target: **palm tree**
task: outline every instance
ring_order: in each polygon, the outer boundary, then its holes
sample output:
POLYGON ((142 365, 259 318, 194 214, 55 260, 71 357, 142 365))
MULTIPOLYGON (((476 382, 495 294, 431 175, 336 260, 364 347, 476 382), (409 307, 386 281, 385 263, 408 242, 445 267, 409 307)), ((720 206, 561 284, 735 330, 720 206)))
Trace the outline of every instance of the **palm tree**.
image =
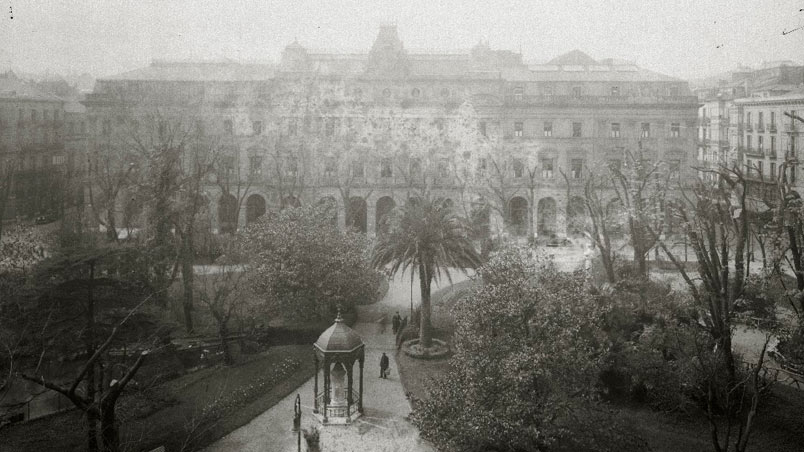
POLYGON ((465 273, 470 268, 476 268, 480 262, 480 257, 468 237, 471 227, 465 219, 456 215, 452 209, 440 198, 432 199, 428 195, 409 198, 404 206, 398 207, 388 219, 390 228, 388 232, 380 235, 374 248, 372 264, 375 269, 382 270, 390 265, 390 274, 396 274, 400 269, 403 273, 409 268, 414 272, 418 271, 421 291, 420 346, 428 349, 432 343, 431 308, 430 301, 432 280, 438 281, 443 275, 452 283, 450 269, 457 269, 465 273))

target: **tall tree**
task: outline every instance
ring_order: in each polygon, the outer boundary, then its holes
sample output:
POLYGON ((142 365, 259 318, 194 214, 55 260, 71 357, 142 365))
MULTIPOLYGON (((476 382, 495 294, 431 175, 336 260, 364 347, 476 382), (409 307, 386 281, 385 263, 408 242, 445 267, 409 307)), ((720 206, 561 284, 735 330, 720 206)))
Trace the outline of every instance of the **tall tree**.
POLYGON ((641 148, 636 152, 626 151, 624 165, 620 167, 611 167, 612 188, 616 194, 620 206, 623 210, 627 229, 632 248, 636 273, 639 277, 647 279, 649 270, 647 264, 648 253, 656 243, 657 239, 649 233, 649 230, 659 231, 663 230, 665 197, 669 188, 669 178, 670 172, 665 170, 665 165, 662 161, 652 162, 647 159, 641 148))
POLYGON ((110 359, 109 350, 131 336, 123 332, 127 330, 138 336, 143 332, 142 324, 130 325, 147 298, 139 298, 138 285, 116 279, 108 275, 126 273, 116 271, 118 263, 132 258, 129 254, 137 251, 118 247, 114 248, 86 245, 65 251, 58 256, 42 263, 37 270, 37 284, 39 291, 38 307, 30 312, 41 324, 37 331, 45 337, 37 338, 43 345, 40 362, 45 358, 55 360, 76 343, 82 343, 83 362, 76 376, 64 383, 58 376, 46 376, 38 367, 20 374, 25 379, 62 394, 84 413, 87 419, 87 451, 116 452, 120 450, 119 427, 115 409, 120 396, 142 365, 153 343, 144 346, 134 362, 122 362, 116 367, 110 359), (121 321, 109 325, 110 311, 125 305, 127 313, 121 321))
POLYGON ((609 195, 608 191, 610 179, 605 175, 601 175, 597 172, 590 169, 584 182, 584 203, 590 219, 586 233, 592 241, 599 252, 601 260, 606 276, 607 281, 611 284, 617 283, 617 276, 615 270, 615 260, 616 256, 612 241, 614 232, 618 225, 619 202, 616 196, 609 195))
POLYGON ((224 356, 224 360, 227 365, 231 365, 235 362, 229 345, 230 323, 233 317, 241 315, 246 302, 247 278, 249 274, 248 268, 242 265, 230 263, 228 256, 224 255, 222 261, 218 262, 220 267, 218 272, 204 276, 199 285, 199 298, 203 305, 210 312, 218 327, 218 331, 224 356))
POLYGON ((421 301, 420 345, 426 349, 432 346, 431 308, 430 301, 432 282, 444 276, 452 283, 450 269, 465 272, 480 265, 480 258, 469 238, 471 227, 465 219, 456 215, 453 210, 445 206, 443 198, 434 199, 426 194, 409 198, 405 204, 397 209, 391 217, 389 233, 379 237, 373 251, 372 263, 375 269, 382 271, 390 265, 390 274, 408 270, 419 273, 421 301))
POLYGON ((736 321, 738 300, 743 297, 746 280, 745 249, 749 239, 751 211, 749 207, 748 182, 739 168, 720 167, 716 170, 717 182, 714 186, 699 184, 685 200, 675 204, 672 209, 680 219, 685 233, 697 257, 700 284, 687 272, 685 266, 659 238, 659 232, 649 227, 648 231, 674 264, 686 283, 695 302, 702 310, 702 319, 716 347, 712 363, 702 359, 707 385, 707 414, 709 418, 712 443, 716 452, 730 451, 732 446, 739 452, 745 451, 754 425, 758 403, 765 386, 760 375, 770 335, 766 340, 757 362, 749 375, 743 377, 732 348, 733 327, 736 321), (727 419, 726 427, 722 430, 717 420, 722 412, 727 419), (737 433, 732 430, 733 420, 739 422, 737 433))
POLYGON ((6 213, 11 196, 16 173, 16 169, 13 160, 6 160, 4 161, 0 161, 0 240, 3 236, 3 227, 6 213))

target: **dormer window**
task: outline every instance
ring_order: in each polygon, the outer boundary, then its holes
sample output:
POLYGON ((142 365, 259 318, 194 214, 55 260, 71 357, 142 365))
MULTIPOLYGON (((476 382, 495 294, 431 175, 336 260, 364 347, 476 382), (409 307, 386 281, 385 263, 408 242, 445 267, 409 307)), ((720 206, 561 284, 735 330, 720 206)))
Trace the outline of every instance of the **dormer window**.
POLYGON ((382 93, 383 97, 388 98, 392 97, 391 96, 391 91, 389 88, 385 88, 382 93))
POLYGON ((515 86, 513 90, 514 95, 514 99, 517 101, 522 101, 524 97, 524 87, 522 86, 515 86))
POLYGON ((421 93, 420 89, 418 88, 413 88, 412 92, 411 90, 411 95, 413 98, 417 98, 420 97, 421 93))
POLYGON ((447 88, 443 88, 441 91, 441 96, 445 98, 449 97, 450 95, 450 90, 447 88))
POLYGON ((620 87, 618 86, 612 86, 611 89, 611 96, 619 96, 620 94, 620 87))
POLYGON ((579 98, 580 98, 582 94, 582 90, 580 86, 574 86, 576 87, 572 87, 572 89, 571 94, 572 92, 572 97, 579 98))

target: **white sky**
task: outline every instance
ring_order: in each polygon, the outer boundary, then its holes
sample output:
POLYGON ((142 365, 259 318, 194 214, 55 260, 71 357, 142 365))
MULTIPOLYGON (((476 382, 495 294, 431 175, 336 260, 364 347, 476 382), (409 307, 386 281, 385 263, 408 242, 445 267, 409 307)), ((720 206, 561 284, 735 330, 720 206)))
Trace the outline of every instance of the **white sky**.
POLYGON ((152 58, 183 59, 206 59, 227 57, 238 60, 279 60, 282 49, 296 37, 305 47, 368 51, 381 23, 395 22, 407 49, 466 50, 482 39, 489 40, 492 48, 519 51, 520 45, 526 61, 543 61, 578 47, 596 59, 611 57, 632 60, 648 69, 685 78, 726 71, 742 64, 757 65, 763 61, 786 59, 804 61, 804 28, 783 36, 782 32, 804 26, 804 0, 537 0, 477 2, 466 0, 132 0, 4 0, 0 20, 0 70, 11 68, 25 71, 88 72, 95 76, 109 75, 147 65, 152 58))

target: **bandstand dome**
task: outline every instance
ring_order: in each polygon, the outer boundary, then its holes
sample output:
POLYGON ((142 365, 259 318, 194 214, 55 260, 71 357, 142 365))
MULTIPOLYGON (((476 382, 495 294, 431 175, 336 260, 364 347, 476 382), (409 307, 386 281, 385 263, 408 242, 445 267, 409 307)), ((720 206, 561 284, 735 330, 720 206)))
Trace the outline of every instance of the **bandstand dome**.
POLYGON ((327 353, 350 352, 354 351, 364 344, 361 338, 353 329, 346 325, 339 312, 334 324, 322 333, 314 344, 317 349, 322 352, 327 353))

